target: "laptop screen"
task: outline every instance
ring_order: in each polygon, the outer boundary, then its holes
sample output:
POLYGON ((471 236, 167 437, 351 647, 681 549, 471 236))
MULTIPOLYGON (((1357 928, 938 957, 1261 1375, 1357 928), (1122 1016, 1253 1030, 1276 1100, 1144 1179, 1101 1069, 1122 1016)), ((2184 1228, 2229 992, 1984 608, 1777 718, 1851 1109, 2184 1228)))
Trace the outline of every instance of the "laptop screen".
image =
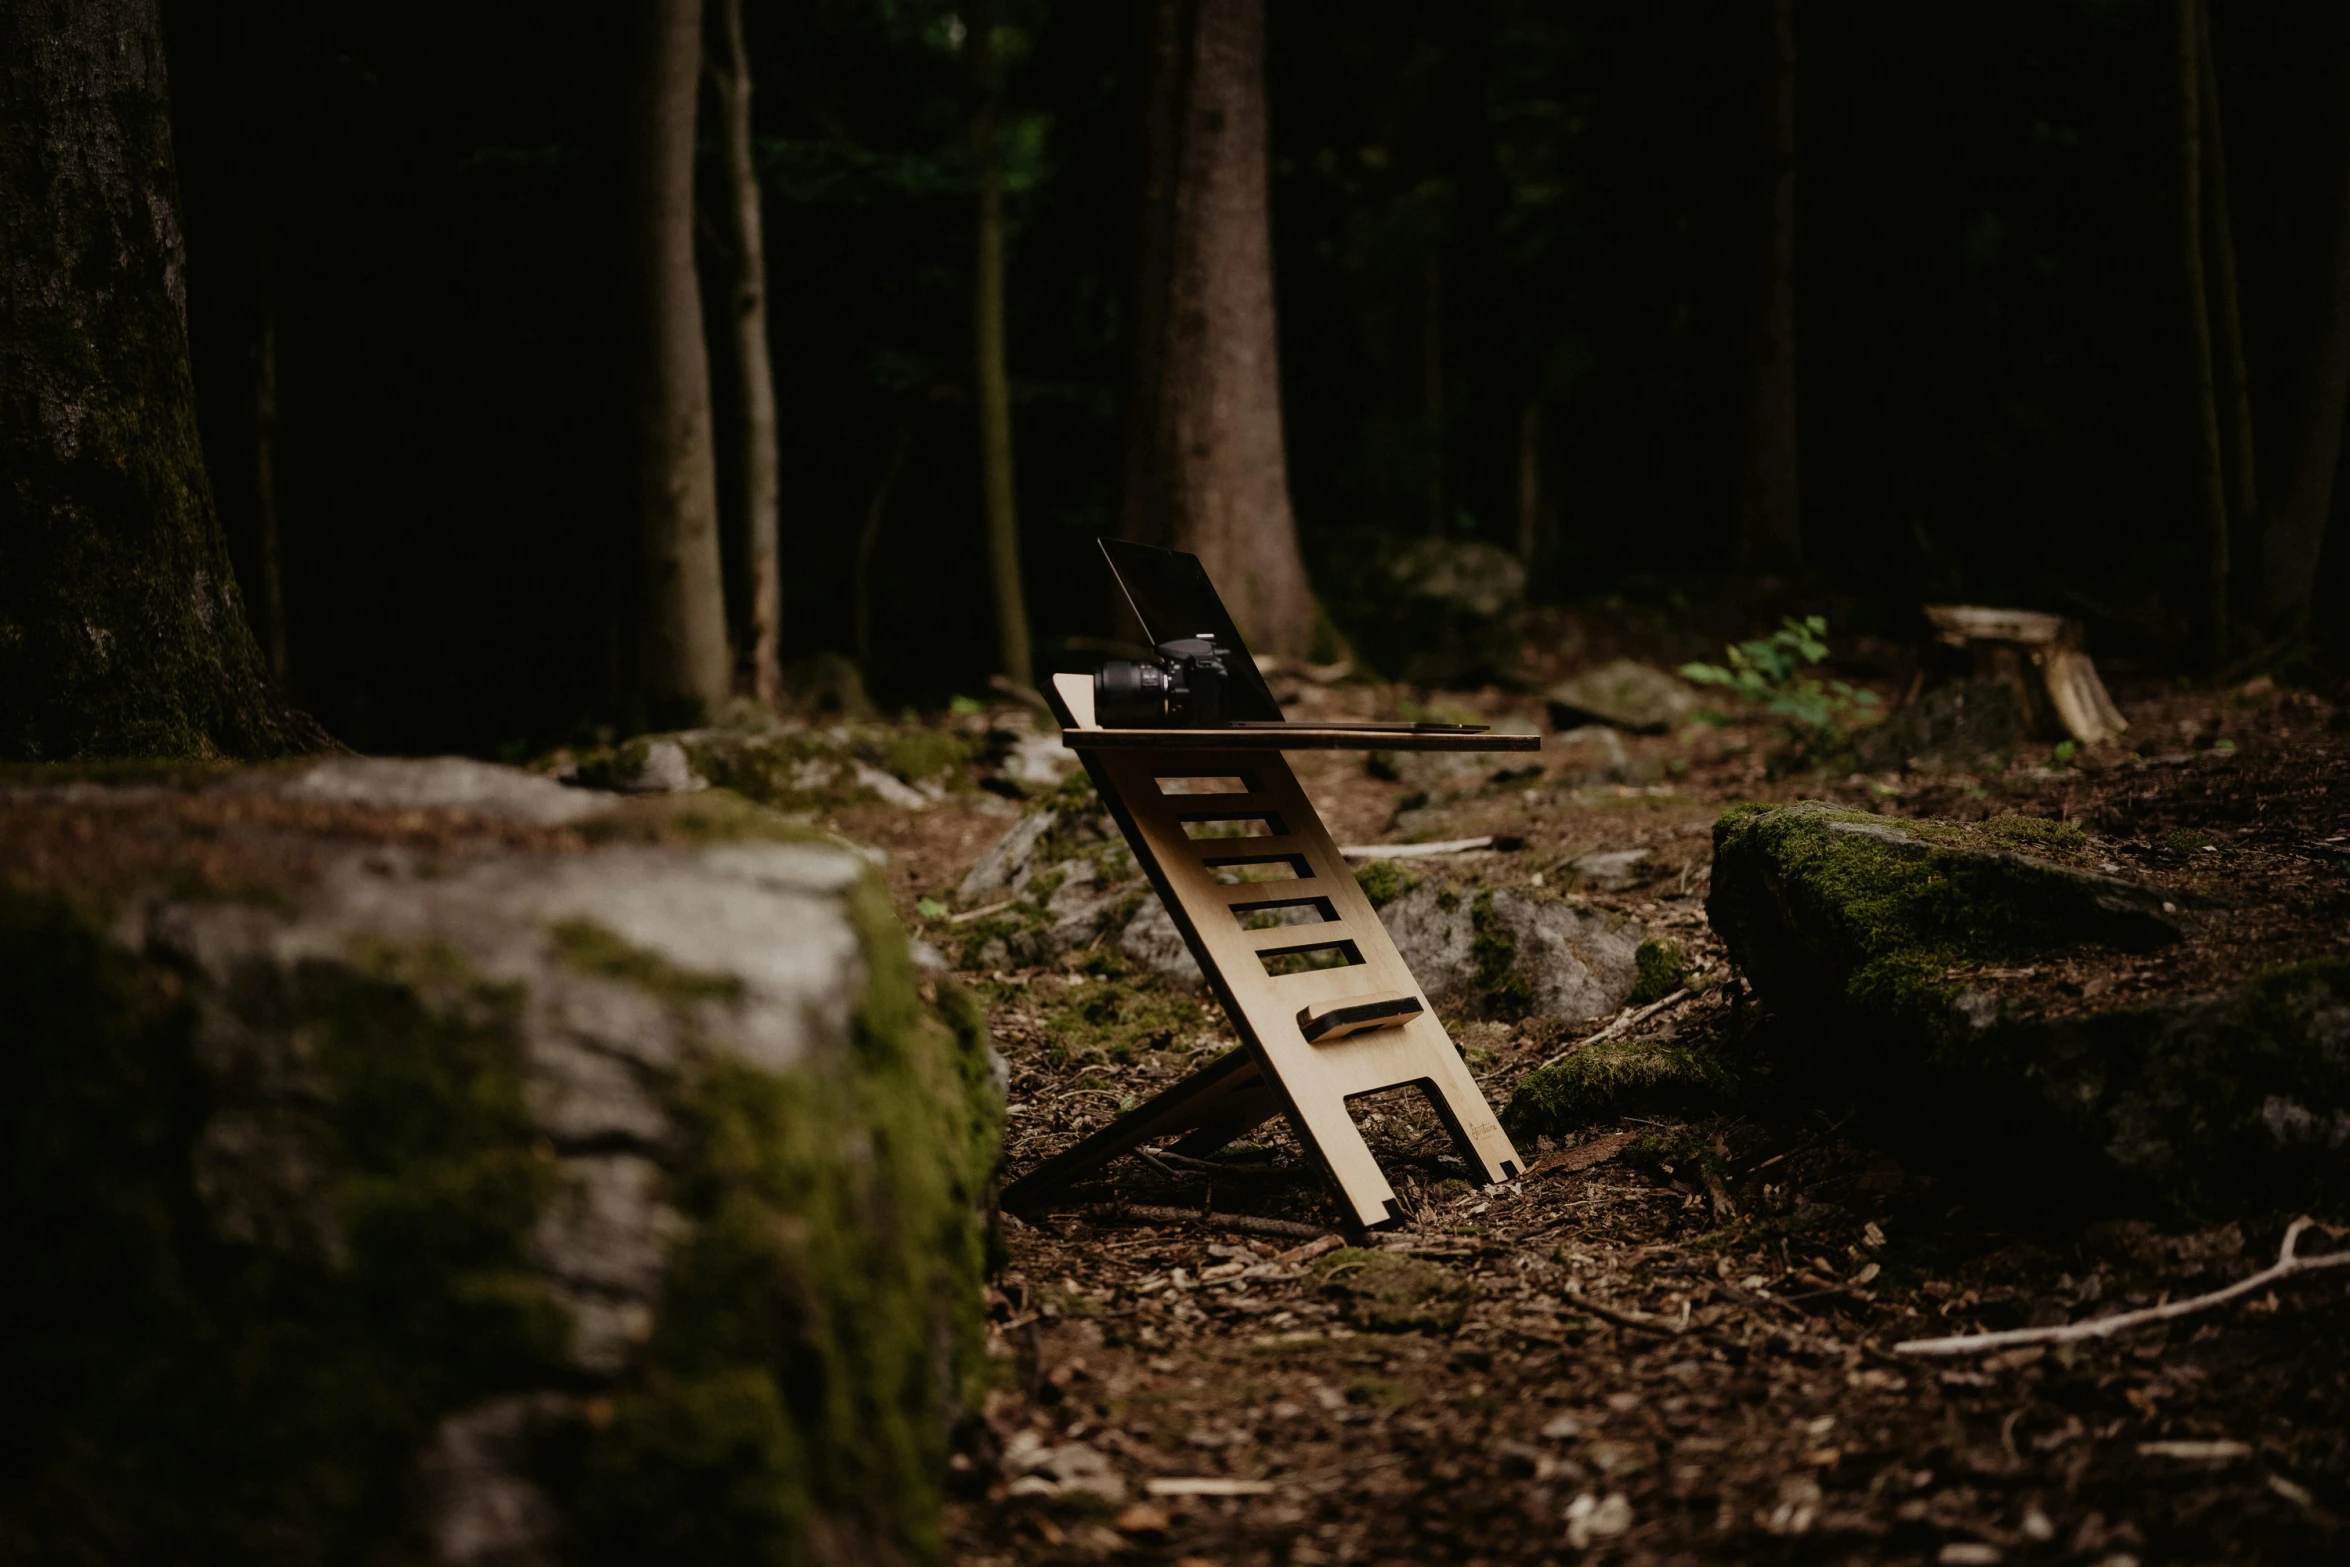
POLYGON ((1098 541, 1112 571, 1153 645, 1186 637, 1207 636, 1232 653, 1225 699, 1228 718, 1237 721, 1283 722, 1283 714, 1196 555, 1105 537, 1098 541))

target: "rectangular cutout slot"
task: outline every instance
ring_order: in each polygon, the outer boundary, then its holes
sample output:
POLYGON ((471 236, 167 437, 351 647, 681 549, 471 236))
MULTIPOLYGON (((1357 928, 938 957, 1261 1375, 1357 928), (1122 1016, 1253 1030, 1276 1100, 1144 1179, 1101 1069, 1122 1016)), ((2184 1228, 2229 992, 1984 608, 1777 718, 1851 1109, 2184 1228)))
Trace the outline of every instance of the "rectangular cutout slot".
POLYGON ((1189 814, 1178 818, 1187 838, 1194 840, 1232 838, 1277 837, 1286 835, 1283 823, 1278 815, 1226 817, 1197 814, 1189 814))
POLYGON ((1218 885, 1229 885, 1311 879, 1311 870, 1303 855, 1280 856, 1233 856, 1206 859, 1202 862, 1218 885))
POLYGON ((1202 776, 1180 775, 1156 775, 1154 779, 1161 794, 1170 796, 1187 795, 1245 794, 1257 792, 1256 778, 1249 774, 1202 776))
POLYGON ((1324 897, 1303 899, 1275 900, 1231 905, 1231 912, 1242 930, 1254 930, 1337 922, 1339 917, 1330 901, 1324 897))
POLYGON ((1301 973, 1360 965, 1364 961, 1355 943, 1350 940, 1288 947, 1261 952, 1257 955, 1269 976, 1282 977, 1301 973))

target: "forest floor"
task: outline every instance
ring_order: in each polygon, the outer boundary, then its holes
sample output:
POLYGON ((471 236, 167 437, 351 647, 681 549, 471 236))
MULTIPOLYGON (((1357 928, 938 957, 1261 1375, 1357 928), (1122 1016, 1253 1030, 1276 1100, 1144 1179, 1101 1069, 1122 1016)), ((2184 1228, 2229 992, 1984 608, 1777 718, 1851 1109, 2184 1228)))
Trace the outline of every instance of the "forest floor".
MULTIPOLYGON (((1358 1117, 1406 1203, 1408 1227, 1372 1242, 1415 1260, 1418 1325, 1385 1332, 1295 1240, 1196 1223, 1136 1224, 1113 1201, 1283 1219, 1299 1238, 1337 1228, 1321 1179, 1278 1123, 1210 1165, 1124 1160, 1049 1211, 1003 1222, 1007 1258, 990 1299, 998 1381, 960 1456, 949 1542, 957 1562, 1353 1563, 1505 1562, 2228 1563, 2350 1560, 2350 1288, 2331 1272, 2115 1341, 1941 1361, 1894 1354, 1898 1340, 2079 1318, 2206 1291, 2266 1265, 2290 1213, 2195 1227, 2085 1206, 2007 1172, 1925 1167, 1844 1105, 1785 1094, 1706 1121, 1598 1125, 1559 1146, 1522 1149, 1534 1168, 1507 1186, 1472 1187, 1417 1094, 1365 1103, 1358 1117), (1703 1146, 1726 1177, 1708 1183, 1669 1150, 1703 1146)), ((1591 850, 1650 849, 1638 884, 1577 895, 1679 939, 1712 988, 1641 1026, 1702 1049, 1749 1050, 1773 1021, 1745 995, 1704 919, 1712 821, 1730 801, 1824 798, 1892 814, 1974 819, 2008 811, 2078 822, 2115 867, 2219 909, 2192 973, 2150 960, 2122 982, 2171 991, 2227 980, 2278 957, 2350 954, 2350 712, 2300 692, 2149 689, 2122 694, 2130 734, 2061 763, 2043 746, 1991 772, 1771 778, 1765 730, 1698 725, 1673 736, 1552 738, 1529 771, 1438 786, 1372 775, 1359 754, 1309 753, 1292 760, 1340 843, 1505 833, 1521 843, 1487 871, 1522 882, 1591 850)), ((961 974, 984 998, 1011 1074, 1008 1178, 1177 1077, 1233 1038, 1207 998, 1164 998, 1174 1023, 1137 1051, 1074 1049, 1055 1024, 1098 976, 1079 953, 1052 968, 961 974)), ((834 814, 837 829, 891 852, 891 884, 911 925, 1007 827, 1005 804, 964 795, 920 812, 861 805, 834 814)), ((1497 1109, 1522 1074, 1581 1030, 1448 1019, 1497 1109)), ((1436 704, 1547 725, 1539 697, 1485 691, 1436 704)), ((1379 692, 1308 692, 1326 710, 1374 711, 1379 692)))

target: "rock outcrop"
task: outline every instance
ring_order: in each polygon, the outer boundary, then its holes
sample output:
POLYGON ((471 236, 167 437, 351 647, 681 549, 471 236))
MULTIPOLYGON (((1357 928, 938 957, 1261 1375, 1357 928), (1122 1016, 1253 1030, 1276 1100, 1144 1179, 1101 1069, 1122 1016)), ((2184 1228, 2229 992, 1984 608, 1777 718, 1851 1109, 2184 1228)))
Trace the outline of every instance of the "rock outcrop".
POLYGON ((0 1536, 29 1559, 314 1561, 935 1560, 948 1436, 978 1373, 985 1198, 1000 1115, 976 1011, 915 967, 878 882, 857 854, 716 790, 631 801, 480 763, 347 760, 123 788, 61 781, 0 793, 0 1356, 17 1409, 0 1462, 0 1536))
POLYGON ((1513 885, 1463 888, 1438 879, 1416 880, 1389 863, 1386 869, 1364 873, 1383 921, 1414 976, 1433 1000, 1475 1015, 1510 1021, 1539 1016, 1574 1024, 1609 1015, 1622 1006, 1640 980, 1639 953, 1645 934, 1637 923, 1611 913, 1585 908, 1537 888, 1513 885))
POLYGON ((1693 714, 1701 704, 1690 684, 1667 672, 1634 661, 1621 659, 1580 672, 1551 687, 1546 696, 1553 720, 1560 729, 1594 723, 1638 733, 1662 733, 1693 714))
POLYGON ((1883 818, 1813 803, 1783 808, 1738 807, 1718 822, 1708 915, 1757 994, 1787 1025, 1775 1035, 1796 1066, 1864 1095, 1906 1133, 1979 1171, 2061 1180, 2061 1190, 2127 1190, 2205 1212, 2268 1204, 2340 1207, 2350 1196, 2350 964, 2319 961, 2257 973, 2232 990, 2116 1008, 2023 985, 2040 964, 2126 963, 2180 941, 2190 920, 2159 892, 2066 861, 2086 858, 2077 828, 2014 816, 1974 826, 1883 818))

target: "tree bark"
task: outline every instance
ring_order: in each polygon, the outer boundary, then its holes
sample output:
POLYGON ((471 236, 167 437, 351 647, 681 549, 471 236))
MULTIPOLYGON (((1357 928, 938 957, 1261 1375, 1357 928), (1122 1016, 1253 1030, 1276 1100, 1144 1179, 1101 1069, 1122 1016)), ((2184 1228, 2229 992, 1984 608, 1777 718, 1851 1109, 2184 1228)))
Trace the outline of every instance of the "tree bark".
POLYGON ((2203 142, 2206 166, 2206 226, 2212 253, 2222 425, 2230 468, 2231 540, 2258 526, 2257 464, 2246 353, 2216 64, 2212 44, 2208 2, 2198 6, 2203 142))
POLYGON ((1540 395, 1530 396, 1523 409, 1519 429, 1517 475, 1517 543, 1521 562, 1531 568, 1541 546, 1541 467, 1543 410, 1540 395))
POLYGON ((1153 0, 1144 14, 1146 60, 1135 324, 1126 427, 1122 530, 1128 537, 1191 551, 1200 557, 1255 651, 1299 656, 1307 651, 1314 613, 1286 480, 1270 238, 1263 0, 1153 0))
POLYGON ((968 36, 975 91, 971 135, 977 195, 974 306, 975 375, 989 563, 994 594, 1000 673, 1025 687, 1035 676, 1021 570, 1004 305, 1003 175, 997 131, 1001 92, 992 7, 984 2, 972 8, 968 36))
POLYGON ((2203 251, 2202 128, 2199 0, 2176 0, 2177 46, 2179 209, 2196 476, 2197 530, 2201 536, 2204 567, 2202 619, 2207 662, 2215 669, 2226 663, 2229 644, 2229 537, 2213 361, 2213 348, 2203 251))
POLYGON ((722 587, 708 363, 693 248, 695 119, 701 68, 702 10, 700 0, 641 0, 632 131, 634 159, 628 235, 633 250, 634 312, 638 338, 637 417, 642 615, 638 683, 651 722, 658 726, 697 723, 715 712, 729 695, 730 677, 722 587))
POLYGON ((1765 38, 1762 149, 1763 222, 1755 292, 1756 308, 1739 490, 1738 549, 1741 560, 1749 565, 1790 565, 1802 559, 1800 515, 1796 356, 1796 296, 1797 50, 1795 0, 1768 0, 1765 38))
POLYGON ((753 83, 742 23, 742 0, 718 0, 721 58, 710 72, 720 113, 729 235, 733 250, 732 321, 740 419, 740 505, 745 524, 745 571, 750 603, 750 691, 755 700, 772 709, 779 703, 781 590, 779 552, 780 474, 777 409, 769 341, 761 191, 753 158, 751 98, 753 83))
POLYGON ((2286 466, 2280 494, 2263 536, 2263 614, 2271 631, 2290 632, 2306 624, 2332 503, 2346 403, 2350 398, 2350 12, 2334 23, 2332 81, 2320 168, 2323 173, 2311 229, 2314 239, 2308 297, 2295 334, 2301 347, 2291 431, 2283 444, 2286 466))
POLYGON ((289 745, 239 593, 201 454, 188 356, 181 233, 159 16, 154 0, 0 0, 0 756, 25 760, 277 754, 289 745))

